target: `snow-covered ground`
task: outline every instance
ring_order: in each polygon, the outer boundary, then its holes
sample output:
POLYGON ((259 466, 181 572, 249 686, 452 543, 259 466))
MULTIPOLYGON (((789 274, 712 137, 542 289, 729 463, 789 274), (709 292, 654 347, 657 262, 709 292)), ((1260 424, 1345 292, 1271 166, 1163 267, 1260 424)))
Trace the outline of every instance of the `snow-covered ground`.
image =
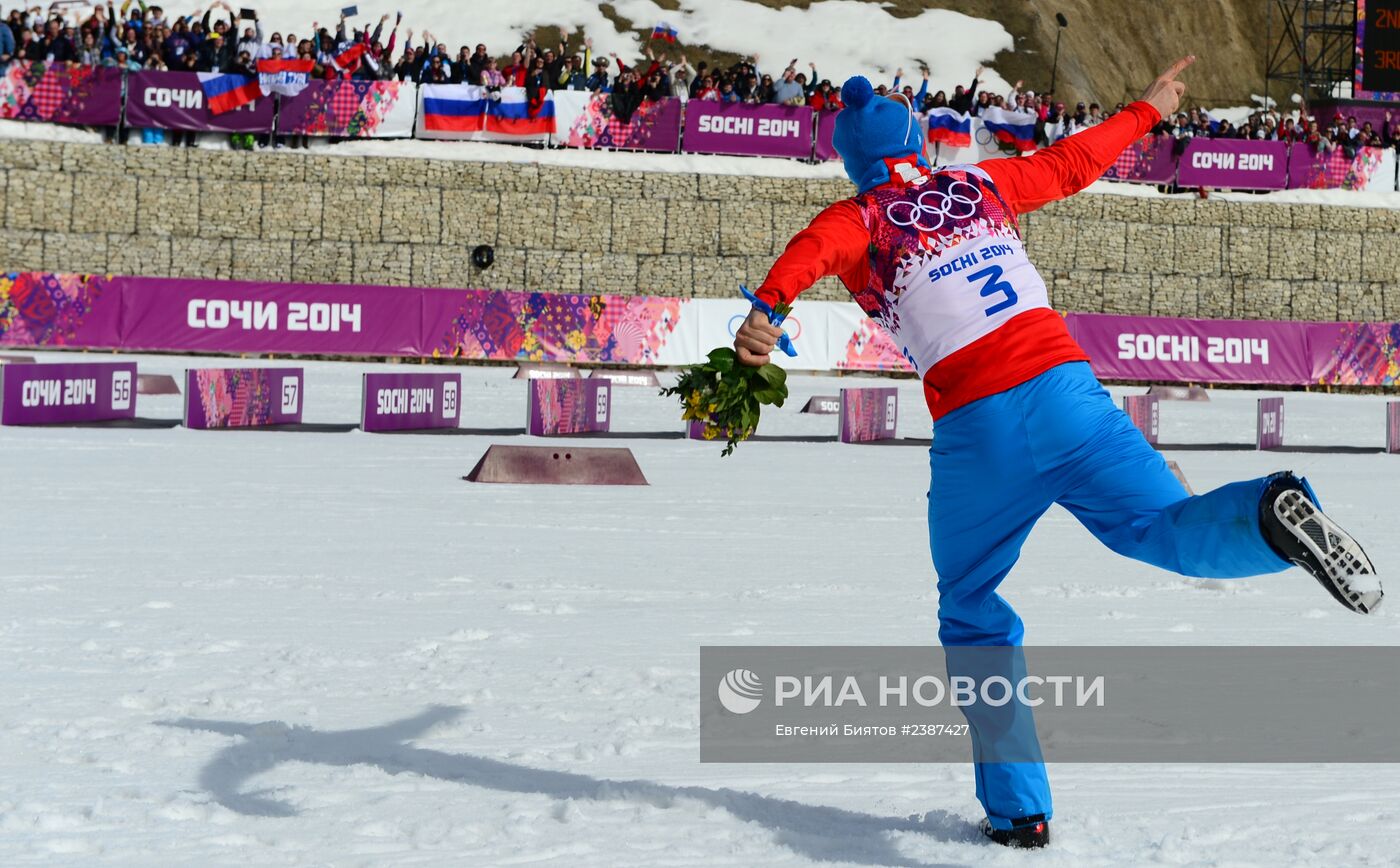
MULTIPOLYGON (((722 461, 717 445, 662 439, 608 440, 632 448, 651 483, 646 489, 474 485, 461 480, 490 442, 531 442, 521 435, 451 436, 72 428, 0 429, 0 865, 25 865, 999 865, 1393 865, 1400 767, 1316 765, 1054 766, 1057 842, 1044 854, 1008 852, 980 842, 969 766, 698 764, 698 647, 704 644, 914 644, 934 642, 935 597, 925 529, 926 451, 917 447, 755 441, 722 461)), ((1110 554, 1058 508, 1040 522, 1005 590, 1028 621, 1028 640, 1042 644, 1397 644, 1400 607, 1364 619, 1345 612, 1301 572, 1233 583, 1186 581, 1110 554)), ((1197 490, 1286 466, 1313 478, 1327 507, 1359 535, 1378 564, 1400 563, 1393 504, 1398 456, 1184 451, 1173 453, 1197 490)), ((1290 443, 1380 446, 1382 398, 1287 394, 1290 443)), ((1163 403, 1164 441, 1181 443, 1250 442, 1255 392, 1215 392, 1209 404, 1163 403)), ((464 427, 515 428, 524 424, 524 385, 503 368, 464 368, 464 427)), ((307 363, 306 421, 355 422, 361 371, 402 366, 307 363)), ((834 434, 835 418, 797 415, 806 397, 877 380, 793 377, 793 403, 765 419, 766 434, 834 434)), ((618 389, 615 428, 635 432, 680 430, 674 406, 647 388, 618 389)), ((928 436, 915 382, 900 379, 903 436, 928 436)), ((177 418, 179 399, 140 397, 141 417, 177 418)), ((141 357, 144 372, 181 372, 189 359, 141 357)))

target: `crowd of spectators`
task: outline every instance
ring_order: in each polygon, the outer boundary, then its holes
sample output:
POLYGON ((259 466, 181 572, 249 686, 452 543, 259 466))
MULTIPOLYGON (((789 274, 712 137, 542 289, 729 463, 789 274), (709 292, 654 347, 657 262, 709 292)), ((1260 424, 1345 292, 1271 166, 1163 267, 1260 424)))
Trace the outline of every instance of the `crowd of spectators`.
POLYGON ((1302 142, 1314 145, 1326 153, 1340 147, 1349 156, 1354 156, 1357 149, 1363 147, 1400 147, 1400 124, 1387 110, 1382 128, 1377 130, 1369 120, 1359 124, 1355 116, 1345 117, 1338 112, 1325 121, 1298 113, 1297 117, 1281 115, 1275 110, 1253 112, 1244 122, 1236 125, 1227 120, 1216 120, 1198 109, 1180 113, 1173 118, 1163 120, 1156 131, 1182 141, 1198 136, 1215 138, 1302 142))
POLYGON ((312 23, 309 37, 299 38, 293 32, 267 34, 254 9, 246 19, 226 1, 215 0, 208 7, 185 16, 169 16, 162 7, 139 0, 124 0, 119 11, 111 0, 104 5, 56 8, 45 14, 41 7, 10 9, 0 33, 0 67, 13 60, 115 67, 132 71, 143 69, 256 74, 256 61, 263 59, 312 59, 314 77, 389 78, 394 74, 389 59, 395 44, 401 13, 395 20, 385 41, 381 41, 391 17, 385 14, 373 28, 347 30, 347 20, 343 14, 334 30, 312 23))
MULTIPOLYGON (((69 2, 9 10, 0 31, 0 69, 14 60, 138 69, 235 72, 255 76, 257 60, 294 58, 312 61, 312 77, 474 84, 493 89, 515 85, 534 95, 565 89, 608 95, 613 115, 626 122, 643 102, 667 98, 753 104, 807 105, 820 112, 841 110, 839 86, 820 76, 814 62, 801 69, 796 57, 774 74, 755 56, 727 65, 691 64, 683 52, 655 51, 649 43, 643 60, 632 66, 615 54, 595 57, 591 40, 560 27, 558 44, 540 47, 530 35, 507 56, 495 57, 485 44, 462 45, 455 55, 426 29, 416 42, 412 28, 403 32, 401 53, 395 61, 403 15, 384 15, 372 27, 350 28, 343 13, 333 29, 313 21, 306 38, 291 32, 266 32, 254 9, 239 10, 222 0, 180 17, 142 0, 124 0, 119 10, 111 0, 104 5, 69 2)), ((876 93, 904 98, 918 112, 944 108, 976 116, 992 106, 1034 114, 1037 143, 1045 145, 1106 120, 1125 106, 1078 102, 1072 109, 1052 94, 1023 89, 1019 80, 1005 96, 983 88, 981 67, 968 85, 929 92, 930 70, 923 67, 917 91, 899 69, 890 84, 877 84, 876 93)), ((1156 131, 1184 143, 1195 136, 1308 142, 1320 148, 1400 147, 1400 126, 1388 113, 1382 129, 1339 115, 1325 121, 1297 113, 1290 118, 1272 110, 1256 112, 1238 126, 1193 108, 1163 120, 1156 131)))

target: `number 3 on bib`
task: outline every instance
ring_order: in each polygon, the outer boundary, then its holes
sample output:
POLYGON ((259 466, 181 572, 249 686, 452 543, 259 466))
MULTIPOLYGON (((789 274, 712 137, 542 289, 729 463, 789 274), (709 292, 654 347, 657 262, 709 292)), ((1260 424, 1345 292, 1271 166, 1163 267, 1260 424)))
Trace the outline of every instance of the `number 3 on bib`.
POLYGON ((984 311, 985 315, 990 317, 1001 311, 1014 306, 1018 301, 1018 297, 1013 286, 1009 282, 1002 280, 1003 270, 999 265, 992 265, 966 277, 970 284, 986 279, 979 293, 983 298, 1001 294, 1004 298, 984 311))

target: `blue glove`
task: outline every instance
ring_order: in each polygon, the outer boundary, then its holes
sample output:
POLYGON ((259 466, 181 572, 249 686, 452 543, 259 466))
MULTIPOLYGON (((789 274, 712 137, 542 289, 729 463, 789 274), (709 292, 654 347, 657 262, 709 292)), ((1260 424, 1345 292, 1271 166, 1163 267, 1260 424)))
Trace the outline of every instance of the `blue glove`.
MULTIPOLYGON (((740 289, 745 298, 751 302, 753 307, 766 315, 770 324, 781 327, 786 315, 778 315, 769 304, 760 299, 745 286, 741 285, 740 289)), ((798 353, 793 346, 790 336, 784 331, 777 342, 777 348, 781 350, 789 357, 796 357, 798 353)))

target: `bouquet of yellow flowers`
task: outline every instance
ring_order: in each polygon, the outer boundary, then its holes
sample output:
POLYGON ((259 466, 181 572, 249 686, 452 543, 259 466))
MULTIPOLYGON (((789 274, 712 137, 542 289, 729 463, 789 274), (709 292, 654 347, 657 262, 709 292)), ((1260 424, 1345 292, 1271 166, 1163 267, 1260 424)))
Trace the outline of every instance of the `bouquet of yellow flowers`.
MULTIPOLYGON (((757 429, 762 405, 782 406, 788 395, 785 370, 771 363, 758 367, 741 364, 734 349, 720 346, 710 352, 706 363, 690 367, 682 372, 675 386, 662 389, 661 395, 679 397, 685 421, 703 423, 705 439, 716 439, 722 434, 728 440, 721 456, 730 456, 738 442, 745 440, 757 429)), ((791 309, 787 304, 770 308, 744 289, 744 293, 759 309, 768 314, 771 324, 780 325, 791 309)), ((796 355, 787 336, 783 335, 778 347, 789 355, 796 355)))
POLYGON ((678 396, 683 409, 683 420, 703 422, 705 439, 715 439, 721 434, 726 435, 727 445, 721 454, 726 457, 732 453, 737 443, 750 437, 758 425, 762 405, 782 406, 788 394, 785 371, 773 363, 757 367, 740 364, 733 349, 721 347, 709 352, 707 363, 690 367, 681 374, 676 385, 662 390, 663 396, 678 396))

